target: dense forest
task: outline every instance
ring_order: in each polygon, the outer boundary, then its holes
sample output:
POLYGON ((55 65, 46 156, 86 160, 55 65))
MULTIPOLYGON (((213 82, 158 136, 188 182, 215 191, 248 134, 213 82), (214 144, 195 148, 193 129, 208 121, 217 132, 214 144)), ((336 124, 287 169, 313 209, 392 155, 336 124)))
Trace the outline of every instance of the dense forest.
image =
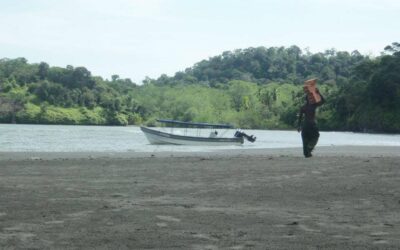
POLYGON ((224 52, 220 55, 202 61, 173 76, 162 75, 156 79, 146 78, 140 86, 127 79, 122 79, 117 75, 113 75, 110 80, 95 76, 85 67, 53 67, 44 62, 38 63, 30 63, 24 58, 10 59, 6 58, 0 59, 0 123, 56 124, 127 125, 147 124, 154 125, 157 118, 166 118, 186 121, 230 123, 242 128, 279 129, 291 129, 295 127, 297 113, 304 100, 302 89, 303 81, 310 78, 318 78, 319 89, 327 101, 320 109, 318 115, 319 126, 324 130, 340 130, 396 133, 400 132, 400 43, 393 43, 384 48, 381 56, 372 58, 361 54, 357 51, 350 52, 330 50, 321 53, 311 53, 296 46, 267 48, 263 47, 251 48, 224 52))

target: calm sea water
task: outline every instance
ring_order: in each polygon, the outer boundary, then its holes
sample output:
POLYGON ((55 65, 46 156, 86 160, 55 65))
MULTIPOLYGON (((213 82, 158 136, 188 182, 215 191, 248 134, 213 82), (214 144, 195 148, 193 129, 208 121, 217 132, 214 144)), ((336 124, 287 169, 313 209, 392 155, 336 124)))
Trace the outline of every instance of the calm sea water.
MULTIPOLYGON (((148 152, 171 151, 210 151, 222 149, 241 149, 264 148, 278 148, 301 147, 301 139, 300 134, 295 131, 248 130, 245 130, 246 133, 255 135, 258 140, 254 143, 246 142, 241 146, 192 146, 150 145, 141 131, 139 127, 79 126, 49 125, 22 125, 0 124, 0 152, 105 152, 109 151, 118 152, 148 152)), ((362 145, 369 146, 400 146, 400 135, 364 134, 345 132, 321 132, 321 135, 318 146, 362 145)), ((227 130, 224 135, 231 137, 234 134, 235 130, 227 130)), ((199 131, 201 135, 207 134, 211 131, 207 129, 199 131)), ((185 133, 175 128, 176 133, 185 133)), ((195 131, 188 131, 195 133, 195 131)))

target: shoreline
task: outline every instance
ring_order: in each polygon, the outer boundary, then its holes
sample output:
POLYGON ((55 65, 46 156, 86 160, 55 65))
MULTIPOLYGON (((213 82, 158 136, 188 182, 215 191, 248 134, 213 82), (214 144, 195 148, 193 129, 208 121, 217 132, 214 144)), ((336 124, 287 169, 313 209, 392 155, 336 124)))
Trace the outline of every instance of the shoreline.
MULTIPOLYGON (((228 157, 265 156, 280 156, 303 157, 302 152, 302 148, 298 147, 291 148, 275 148, 253 149, 236 149, 230 150, 226 149, 216 150, 208 152, 204 151, 203 152, 197 151, 190 152, 174 151, 136 152, 132 151, 126 152, 115 152, 111 151, 99 152, 33 152, 0 152, 0 161, 5 160, 18 160, 29 159, 33 160, 44 159, 48 160, 57 159, 82 159, 87 158, 91 159, 102 158, 125 158, 170 157, 217 157, 221 158, 228 157)), ((400 146, 317 146, 313 153, 314 157, 340 156, 369 157, 395 157, 400 156, 400 146)))
MULTIPOLYGON (((135 127, 139 128, 141 126, 147 126, 143 124, 139 125, 135 124, 121 125, 116 125, 108 124, 110 125, 102 124, 53 124, 49 123, 49 124, 27 123, 0 123, 0 125, 26 125, 31 126, 35 125, 42 126, 89 126, 98 127, 135 127)), ((368 130, 358 130, 360 131, 354 130, 355 131, 349 130, 328 130, 320 129, 319 132, 328 132, 328 133, 332 132, 355 133, 359 134, 380 135, 400 135, 400 131, 396 132, 383 132, 371 130, 367 129, 368 130)), ((292 131, 296 132, 298 131, 294 128, 286 128, 282 127, 284 128, 248 128, 245 130, 251 130, 255 131, 259 130, 278 131, 292 131)), ((155 126, 148 126, 151 127, 157 127, 155 126)), ((238 128, 233 128, 236 129, 240 129, 238 128)))

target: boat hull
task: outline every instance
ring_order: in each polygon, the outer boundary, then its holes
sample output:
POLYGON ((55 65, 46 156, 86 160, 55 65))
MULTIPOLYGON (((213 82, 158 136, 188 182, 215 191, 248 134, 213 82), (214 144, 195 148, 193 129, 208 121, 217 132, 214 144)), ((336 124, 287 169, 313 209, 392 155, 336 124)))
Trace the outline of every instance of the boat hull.
POLYGON ((218 137, 214 138, 210 137, 203 137, 185 136, 168 133, 152 129, 145 127, 140 127, 150 144, 163 144, 186 145, 213 145, 217 146, 236 145, 241 145, 244 141, 242 137, 238 138, 237 137, 227 138, 222 138, 218 137))

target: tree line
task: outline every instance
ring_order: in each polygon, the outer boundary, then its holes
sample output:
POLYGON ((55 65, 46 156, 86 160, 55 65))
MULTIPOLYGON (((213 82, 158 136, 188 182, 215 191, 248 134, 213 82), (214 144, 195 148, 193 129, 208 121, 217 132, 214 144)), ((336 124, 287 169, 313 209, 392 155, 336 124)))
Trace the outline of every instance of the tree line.
POLYGON ((385 48, 381 56, 372 58, 361 54, 357 51, 349 52, 330 50, 320 53, 311 53, 296 46, 267 48, 263 47, 251 48, 224 52, 220 55, 202 61, 172 76, 162 75, 156 79, 146 78, 140 86, 127 79, 122 79, 117 75, 113 75, 110 80, 95 76, 85 67, 52 67, 45 63, 28 63, 25 58, 7 59, 0 59, 0 123, 117 125, 140 124, 154 125, 157 118, 166 118, 187 121, 231 123, 242 128, 277 129, 289 129, 293 128, 298 110, 304 100, 302 85, 307 78, 318 78, 319 86, 327 101, 318 114, 320 127, 326 130, 389 132, 400 132, 400 43, 393 43, 385 48))

